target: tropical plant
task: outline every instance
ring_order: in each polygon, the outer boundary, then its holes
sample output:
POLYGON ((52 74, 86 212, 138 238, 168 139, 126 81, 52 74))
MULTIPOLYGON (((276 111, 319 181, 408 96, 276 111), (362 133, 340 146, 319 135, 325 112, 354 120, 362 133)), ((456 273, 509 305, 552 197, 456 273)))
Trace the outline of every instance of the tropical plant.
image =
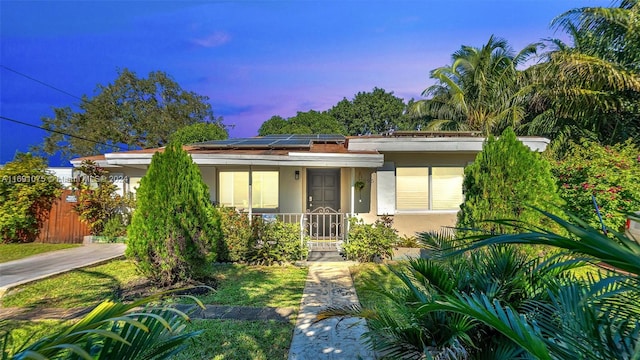
POLYGON ((433 238, 430 234, 423 239, 428 248, 440 251, 437 257, 410 261, 406 269, 393 271, 406 285, 400 289, 384 290, 371 283, 370 288, 392 300, 393 308, 330 308, 320 314, 319 319, 331 316, 359 316, 368 319, 371 331, 366 334, 369 345, 385 358, 487 359, 634 359, 640 356, 640 308, 637 301, 640 296, 640 245, 615 231, 611 239, 570 213, 563 214, 566 220, 549 212, 537 210, 564 229, 561 234, 535 226, 527 226, 515 220, 496 220, 501 226, 526 227, 526 233, 495 236, 481 235, 466 239, 433 238), (514 244, 555 246, 568 251, 548 259, 527 259, 514 244), (586 264, 598 265, 602 270, 594 276, 579 278, 572 272, 586 264))
POLYGON ((638 139, 640 134, 640 108, 636 105, 640 99, 640 17, 640 3, 636 0, 620 0, 617 7, 586 7, 570 10, 557 17, 552 24, 554 28, 566 31, 572 41, 571 45, 557 39, 548 40, 545 46, 551 49, 543 55, 544 61, 527 69, 531 84, 530 108, 532 115, 526 130, 531 134, 548 136, 555 140, 551 146, 561 157, 570 140, 579 141, 582 137, 594 140, 606 145, 624 141, 628 139, 638 139))
POLYGON ((145 276, 162 285, 169 285, 198 278, 205 264, 216 259, 215 248, 220 236, 219 216, 211 203, 207 187, 203 180, 198 167, 193 162, 190 156, 178 144, 172 143, 161 152, 155 152, 146 174, 141 180, 137 195, 137 204, 128 232, 128 245, 125 254, 134 261, 145 276))
MULTIPOLYGON (((518 342, 512 340, 509 334, 503 334, 470 314, 450 314, 446 308, 432 311, 432 307, 452 298, 456 299, 467 294, 483 294, 489 303, 507 304, 516 309, 522 309, 533 299, 545 299, 550 276, 558 272, 538 259, 531 259, 517 248, 510 246, 497 246, 470 252, 465 256, 411 260, 401 267, 388 268, 404 285, 386 290, 374 281, 368 283, 365 290, 373 292, 390 300, 391 306, 368 308, 330 308, 320 314, 319 319, 329 316, 360 316, 368 320, 370 332, 366 334, 368 345, 385 359, 422 359, 426 358, 443 359, 506 359, 525 358, 526 352, 518 342)), ((439 254, 449 254, 465 243, 446 234, 421 233, 420 238, 425 247, 439 254)), ((530 347, 544 347, 543 342, 531 336, 531 343, 524 343, 530 347)), ((528 326, 524 319, 519 319, 524 326, 528 326)))
POLYGON ((601 217, 604 228, 621 231, 626 221, 626 214, 640 209, 640 163, 639 159, 640 150, 631 140, 610 146, 603 146, 592 141, 584 140, 580 143, 572 143, 563 159, 555 162, 552 170, 558 181, 561 196, 573 213, 585 221, 592 227, 601 227, 601 217), (592 197, 595 197, 599 209, 597 213, 592 197))
MULTIPOLYGON (((108 359, 149 359, 157 360, 170 358, 186 347, 186 341, 198 335, 201 332, 184 332, 185 324, 191 320, 185 313, 171 307, 151 304, 160 300, 164 294, 158 294, 127 304, 105 301, 97 306, 88 314, 79 321, 65 327, 56 333, 34 341, 28 340, 23 344, 14 343, 10 332, 4 332, 0 337, 0 359, 7 360, 32 359, 85 359, 89 360, 108 359)), ((204 307, 199 300, 192 298, 200 307, 204 307)))
POLYGON ((373 224, 367 224, 361 219, 354 217, 349 218, 349 230, 347 238, 348 240, 343 246, 343 250, 345 255, 348 259, 363 262, 379 261, 392 258, 393 252, 393 248, 398 240, 397 230, 393 228, 393 218, 386 216, 376 220, 373 224))
MULTIPOLYGON (((122 229, 126 229, 131 217, 130 213, 134 205, 134 200, 130 194, 123 196, 118 193, 118 187, 115 183, 116 178, 109 175, 109 171, 99 166, 93 161, 85 159, 77 169, 83 175, 75 177, 72 186, 76 191, 77 201, 73 208, 83 222, 87 224, 92 235, 105 235, 103 232, 107 223, 110 223, 110 232, 113 232, 114 226, 119 221, 122 229)), ((116 179, 120 182, 124 179, 116 179)))
POLYGON ((27 153, 18 153, 13 161, 7 163, 0 170, 0 241, 5 243, 16 242, 32 242, 36 240, 42 223, 48 218, 49 211, 53 203, 60 195, 62 186, 56 177, 47 172, 47 165, 44 159, 27 153))
MULTIPOLYGON (((465 198, 458 214, 457 227, 461 229, 481 230, 493 233, 503 233, 509 231, 518 231, 518 228, 504 228, 498 224, 484 221, 490 219, 515 219, 545 227, 545 217, 529 208, 524 204, 533 204, 541 207, 560 202, 557 186, 551 171, 551 167, 548 161, 519 141, 512 129, 508 128, 497 140, 490 136, 473 163, 465 168, 465 175, 463 185, 465 192, 465 198)), ((551 222, 546 221, 546 225, 551 227, 551 222)))
POLYGON ((437 83, 427 88, 422 94, 429 99, 417 101, 410 111, 416 115, 430 116, 434 119, 428 123, 425 130, 479 131, 486 136, 500 133, 508 126, 517 127, 525 117, 525 96, 527 87, 517 67, 529 59, 537 50, 537 45, 533 44, 526 47, 517 54, 510 48, 505 40, 491 36, 487 43, 480 48, 464 46, 452 55, 453 64, 438 68, 431 72, 431 76, 437 83))

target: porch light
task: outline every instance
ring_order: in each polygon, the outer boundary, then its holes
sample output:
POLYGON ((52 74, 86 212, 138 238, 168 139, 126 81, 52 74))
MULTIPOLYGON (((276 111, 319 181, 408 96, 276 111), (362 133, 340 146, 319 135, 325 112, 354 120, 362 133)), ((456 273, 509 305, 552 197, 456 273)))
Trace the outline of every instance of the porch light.
POLYGON ((295 170, 294 175, 295 180, 299 180, 300 176, 300 172, 299 170, 295 170))

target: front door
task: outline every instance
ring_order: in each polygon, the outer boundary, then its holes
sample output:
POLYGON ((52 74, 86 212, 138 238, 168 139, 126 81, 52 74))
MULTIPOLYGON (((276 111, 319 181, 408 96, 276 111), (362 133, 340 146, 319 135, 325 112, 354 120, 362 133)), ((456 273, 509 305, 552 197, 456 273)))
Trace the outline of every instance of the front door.
POLYGON ((340 169, 307 169, 307 202, 309 233, 312 247, 334 247, 342 236, 341 225, 342 227, 342 216, 340 213, 340 169))

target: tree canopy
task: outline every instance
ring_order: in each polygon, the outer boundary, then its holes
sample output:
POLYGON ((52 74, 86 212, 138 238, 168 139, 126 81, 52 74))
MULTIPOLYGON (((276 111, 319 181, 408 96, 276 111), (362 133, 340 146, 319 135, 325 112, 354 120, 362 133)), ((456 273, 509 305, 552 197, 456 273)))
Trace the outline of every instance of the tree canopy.
POLYGON ((435 69, 431 73, 431 77, 437 81, 422 93, 430 98, 415 103, 411 110, 413 114, 430 116, 434 119, 426 125, 428 130, 473 130, 480 131, 485 135, 497 135, 508 126, 517 126, 525 117, 525 104, 521 89, 520 73, 516 68, 538 50, 536 45, 529 45, 516 54, 505 40, 493 36, 481 47, 463 46, 452 55, 453 64, 435 69))
POLYGON ((346 127, 347 135, 379 134, 391 130, 395 130, 399 121, 403 116, 406 106, 403 100, 393 95, 393 92, 387 92, 383 89, 375 87, 372 92, 358 92, 352 100, 343 99, 327 112, 346 127))
POLYGON ((194 124, 188 125, 179 129, 175 132, 169 138, 171 142, 176 142, 183 145, 214 140, 223 140, 228 138, 228 134, 225 128, 215 123, 204 123, 200 122, 194 124))
POLYGON ((173 133, 184 126, 200 123, 214 123, 223 128, 222 119, 214 116, 208 97, 184 90, 166 73, 160 71, 150 72, 147 78, 141 78, 128 69, 118 70, 118 77, 113 83, 97 86, 95 96, 91 97, 85 95, 75 111, 70 106, 53 109, 55 116, 42 118, 43 128, 51 130, 40 149, 51 155, 59 151, 65 159, 74 156, 86 156, 124 148, 146 148, 164 146, 173 133))
POLYGON ((258 132, 260 136, 276 134, 345 134, 344 126, 333 117, 326 112, 320 112, 312 110, 306 112, 298 112, 296 116, 286 119, 286 120, 279 116, 274 116, 262 124, 258 132))

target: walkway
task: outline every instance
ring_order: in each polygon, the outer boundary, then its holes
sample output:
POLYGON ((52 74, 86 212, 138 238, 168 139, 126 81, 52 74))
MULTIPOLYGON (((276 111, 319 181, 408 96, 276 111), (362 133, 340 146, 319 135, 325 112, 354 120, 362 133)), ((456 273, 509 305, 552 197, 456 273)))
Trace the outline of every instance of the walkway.
POLYGON ((23 259, 0 263, 0 297, 10 288, 23 284, 58 274, 104 262, 124 255, 126 245, 121 243, 115 244, 90 244, 74 248, 44 253, 28 257, 23 259))
POLYGON ((289 353, 289 360, 300 360, 375 359, 374 355, 366 348, 361 339, 362 334, 367 331, 366 324, 363 319, 349 318, 341 320, 334 318, 313 323, 318 312, 329 306, 345 306, 359 304, 348 266, 356 264, 352 262, 341 261, 339 262, 308 262, 309 270, 303 296, 289 353))

